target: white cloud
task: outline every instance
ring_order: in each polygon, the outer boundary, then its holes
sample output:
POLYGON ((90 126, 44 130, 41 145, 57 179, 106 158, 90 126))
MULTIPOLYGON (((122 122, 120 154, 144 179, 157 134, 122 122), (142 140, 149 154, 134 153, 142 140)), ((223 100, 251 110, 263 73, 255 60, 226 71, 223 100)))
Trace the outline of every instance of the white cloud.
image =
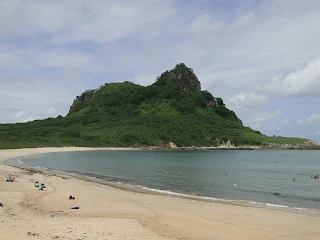
POLYGON ((265 102, 267 98, 267 96, 265 95, 257 95, 254 93, 246 93, 242 92, 237 95, 233 97, 226 102, 226 105, 232 109, 251 108, 259 107, 263 105, 265 102))
POLYGON ((277 110, 279 111, 277 111, 273 113, 262 112, 262 113, 256 115, 252 120, 254 122, 261 122, 269 120, 275 117, 280 115, 281 113, 281 111, 277 110))
POLYGON ((251 129, 258 130, 261 125, 262 124, 258 122, 256 123, 251 127, 253 128, 251 129))
POLYGON ((234 20, 230 26, 230 29, 234 30, 239 29, 246 27, 252 23, 254 21, 255 15, 253 12, 249 12, 249 13, 242 15, 238 17, 234 20))
POLYGON ((319 135, 320 134, 320 130, 318 130, 314 132, 314 135, 319 135))
POLYGON ((290 120, 290 118, 285 118, 283 121, 284 124, 287 124, 290 120))
POLYGON ((47 110, 47 114, 51 115, 55 113, 56 113, 57 109, 56 111, 56 108, 52 107, 47 110))
MULTIPOLYGON (((270 96, 313 96, 319 93, 318 69, 320 48, 320 31, 318 31, 320 20, 320 1, 314 0, 305 1, 302 5, 300 0, 282 1, 275 0, 265 1, 228 1, 228 8, 219 1, 203 1, 202 5, 196 1, 192 1, 162 0, 121 1, 113 0, 67 0, 44 1, 32 0, 1 0, 0 8, 0 122, 22 121, 29 117, 13 120, 12 115, 23 109, 31 114, 34 119, 47 117, 49 108, 54 106, 61 115, 67 113, 73 98, 84 90, 98 87, 106 82, 125 80, 148 85, 154 82, 157 75, 181 62, 194 69, 203 87, 216 96, 222 97, 232 110, 247 109, 238 113, 243 121, 249 123, 253 112, 253 108, 259 108, 259 112, 268 112, 265 107, 273 108, 281 106, 292 119, 301 117, 297 111, 290 106, 303 103, 307 106, 304 110, 307 114, 312 115, 311 105, 303 97, 298 99, 290 98, 280 104, 281 98, 275 100, 270 96)), ((264 122, 262 128, 276 129, 264 122)), ((314 129, 309 129, 306 134, 313 136, 314 129)))
POLYGON ((315 59, 314 59, 307 64, 304 68, 300 69, 289 74, 283 78, 279 78, 277 77, 270 82, 266 84, 262 85, 258 85, 255 89, 257 92, 270 94, 274 94, 282 96, 305 96, 319 94, 320 86, 320 57, 315 59))
POLYGON ((297 122, 298 124, 302 124, 303 122, 303 120, 298 120, 297 122))
POLYGON ((13 121, 16 122, 25 122, 32 121, 33 119, 29 112, 25 110, 20 110, 22 111, 19 111, 12 116, 13 121))
POLYGON ((306 121, 309 123, 320 123, 320 114, 314 114, 310 116, 306 121))
POLYGON ((25 119, 21 121, 23 122, 28 122, 33 121, 33 118, 30 116, 25 119))
POLYGON ((207 14, 199 16, 192 20, 188 30, 193 34, 205 34, 207 35, 217 31, 220 30, 223 25, 223 23, 219 21, 215 21, 212 19, 211 18, 209 14, 207 14))
POLYGON ((26 110, 22 110, 13 115, 14 118, 20 118, 25 116, 29 114, 26 110))

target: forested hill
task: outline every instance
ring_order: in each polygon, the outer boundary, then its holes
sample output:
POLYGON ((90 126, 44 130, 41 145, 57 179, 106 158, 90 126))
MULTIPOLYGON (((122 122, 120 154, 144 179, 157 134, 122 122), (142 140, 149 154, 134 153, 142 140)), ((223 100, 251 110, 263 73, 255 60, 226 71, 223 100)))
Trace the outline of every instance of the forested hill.
POLYGON ((167 147, 171 141, 178 146, 215 146, 229 140, 236 145, 260 145, 266 143, 286 143, 291 144, 302 143, 305 139, 277 137, 267 137, 259 132, 243 126, 241 121, 234 112, 228 109, 221 98, 214 96, 207 91, 201 91, 201 84, 192 69, 182 63, 177 65, 173 70, 162 73, 152 85, 145 87, 130 82, 118 83, 107 83, 98 89, 85 91, 75 99, 67 116, 34 121, 26 123, 8 124, 0 124, 0 148, 42 147, 49 146, 90 146, 94 147, 107 146, 152 146, 167 147))

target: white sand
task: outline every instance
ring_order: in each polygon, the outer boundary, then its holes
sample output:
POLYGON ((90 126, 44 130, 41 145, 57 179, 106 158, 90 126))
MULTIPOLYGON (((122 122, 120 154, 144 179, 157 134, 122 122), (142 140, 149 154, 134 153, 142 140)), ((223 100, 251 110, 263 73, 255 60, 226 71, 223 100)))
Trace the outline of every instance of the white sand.
MULTIPOLYGON (((47 174, 31 173, 27 171, 0 164, 0 201, 5 206, 0 209, 0 239, 111 239, 201 239, 264 239, 307 239, 320 239, 320 217, 316 215, 310 215, 265 209, 191 200, 173 197, 139 193, 122 190, 96 183, 89 182, 67 176, 57 176, 53 174, 47 174), (44 191, 37 190, 34 186, 34 181, 44 182, 47 187, 44 191), (15 173, 17 181, 13 183, 5 182, 5 176, 11 173, 15 173), (71 210, 71 206, 80 206, 80 210, 71 210), (55 214, 57 218, 48 218, 48 214, 55 214), (75 196, 76 200, 68 200, 69 195, 75 196)), ((29 149, 0 151, 0 163, 9 158, 33 154, 66 151, 93 150, 86 148, 43 148, 41 149, 29 149)))

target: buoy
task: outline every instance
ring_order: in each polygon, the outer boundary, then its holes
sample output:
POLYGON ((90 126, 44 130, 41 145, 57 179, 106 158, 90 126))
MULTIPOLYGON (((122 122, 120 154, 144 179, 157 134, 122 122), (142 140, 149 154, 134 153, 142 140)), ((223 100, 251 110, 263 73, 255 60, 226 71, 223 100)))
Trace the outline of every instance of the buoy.
POLYGON ((236 184, 234 184, 234 187, 236 187, 236 184))

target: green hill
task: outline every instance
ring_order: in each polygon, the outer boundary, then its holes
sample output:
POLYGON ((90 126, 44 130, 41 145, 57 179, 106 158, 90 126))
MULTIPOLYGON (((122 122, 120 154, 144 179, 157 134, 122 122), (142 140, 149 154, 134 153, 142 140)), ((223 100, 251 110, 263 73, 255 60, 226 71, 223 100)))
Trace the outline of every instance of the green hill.
POLYGON ((67 116, 34 121, 26 123, 6 124, 0 124, 0 148, 44 147, 49 146, 90 146, 94 147, 109 146, 167 146, 171 141, 178 146, 215 146, 229 140, 236 145, 260 145, 266 143, 283 143, 294 144, 303 143, 305 139, 277 137, 268 137, 248 127, 243 126, 241 121, 234 112, 225 107, 223 100, 206 91, 201 91, 201 85, 193 70, 179 63, 173 70, 164 72, 152 85, 145 87, 130 82, 118 83, 108 83, 95 90, 87 90, 75 99, 67 116))

